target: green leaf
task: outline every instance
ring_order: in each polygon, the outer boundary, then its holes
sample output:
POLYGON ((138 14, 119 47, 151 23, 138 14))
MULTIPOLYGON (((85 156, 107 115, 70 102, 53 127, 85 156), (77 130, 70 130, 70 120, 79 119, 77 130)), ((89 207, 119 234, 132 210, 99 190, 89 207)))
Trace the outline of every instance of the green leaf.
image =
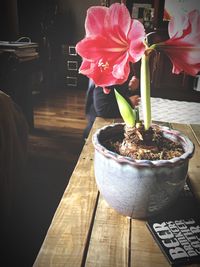
POLYGON ((132 127, 135 125, 136 116, 135 112, 132 108, 130 104, 128 103, 126 99, 119 94, 116 89, 114 89, 115 95, 118 105, 120 113, 124 121, 127 126, 132 127))

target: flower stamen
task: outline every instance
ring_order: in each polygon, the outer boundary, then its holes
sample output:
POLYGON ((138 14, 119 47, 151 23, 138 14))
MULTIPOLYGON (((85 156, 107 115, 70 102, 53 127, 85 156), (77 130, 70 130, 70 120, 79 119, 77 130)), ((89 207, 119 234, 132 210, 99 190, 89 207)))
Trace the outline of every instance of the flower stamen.
POLYGON ((98 67, 100 68, 101 72, 102 72, 108 69, 109 68, 109 64, 108 61, 105 62, 105 64, 101 58, 98 63, 98 67))

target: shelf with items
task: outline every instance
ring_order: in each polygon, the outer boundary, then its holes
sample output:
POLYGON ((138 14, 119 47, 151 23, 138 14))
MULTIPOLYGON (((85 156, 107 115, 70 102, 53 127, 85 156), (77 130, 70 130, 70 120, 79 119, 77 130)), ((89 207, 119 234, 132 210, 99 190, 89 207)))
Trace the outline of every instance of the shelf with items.
POLYGON ((126 5, 130 13, 131 17, 139 20, 143 23, 146 30, 148 32, 156 30, 167 30, 167 22, 163 21, 164 9, 164 0, 126 0, 126 5))

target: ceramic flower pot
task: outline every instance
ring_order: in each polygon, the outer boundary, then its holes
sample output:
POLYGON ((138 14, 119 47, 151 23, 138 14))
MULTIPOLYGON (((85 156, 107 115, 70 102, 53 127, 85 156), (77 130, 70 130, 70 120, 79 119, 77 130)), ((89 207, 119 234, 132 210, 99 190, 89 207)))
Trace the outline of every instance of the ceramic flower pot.
POLYGON ((194 146, 188 137, 179 132, 163 126, 159 126, 164 133, 164 136, 174 141, 180 141, 184 149, 185 153, 179 157, 168 160, 159 160, 155 161, 145 160, 134 160, 128 157, 122 156, 109 150, 102 145, 102 141, 122 133, 123 132, 124 123, 118 123, 116 124, 110 125, 97 130, 93 137, 93 144, 95 148, 95 156, 94 165, 96 182, 99 190, 108 204, 121 214, 133 218, 138 218, 143 219, 154 215, 170 205, 177 197, 179 193, 183 188, 187 177, 189 159, 192 157, 194 150, 194 146))

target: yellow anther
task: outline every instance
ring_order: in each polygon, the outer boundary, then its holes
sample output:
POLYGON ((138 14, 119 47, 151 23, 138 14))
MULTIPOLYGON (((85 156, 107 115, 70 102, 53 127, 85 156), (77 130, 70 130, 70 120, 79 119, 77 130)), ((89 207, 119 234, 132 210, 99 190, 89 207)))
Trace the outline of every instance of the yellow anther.
POLYGON ((102 59, 101 58, 98 64, 98 67, 100 67, 102 72, 103 71, 104 71, 109 68, 109 63, 106 61, 104 64, 102 59))

